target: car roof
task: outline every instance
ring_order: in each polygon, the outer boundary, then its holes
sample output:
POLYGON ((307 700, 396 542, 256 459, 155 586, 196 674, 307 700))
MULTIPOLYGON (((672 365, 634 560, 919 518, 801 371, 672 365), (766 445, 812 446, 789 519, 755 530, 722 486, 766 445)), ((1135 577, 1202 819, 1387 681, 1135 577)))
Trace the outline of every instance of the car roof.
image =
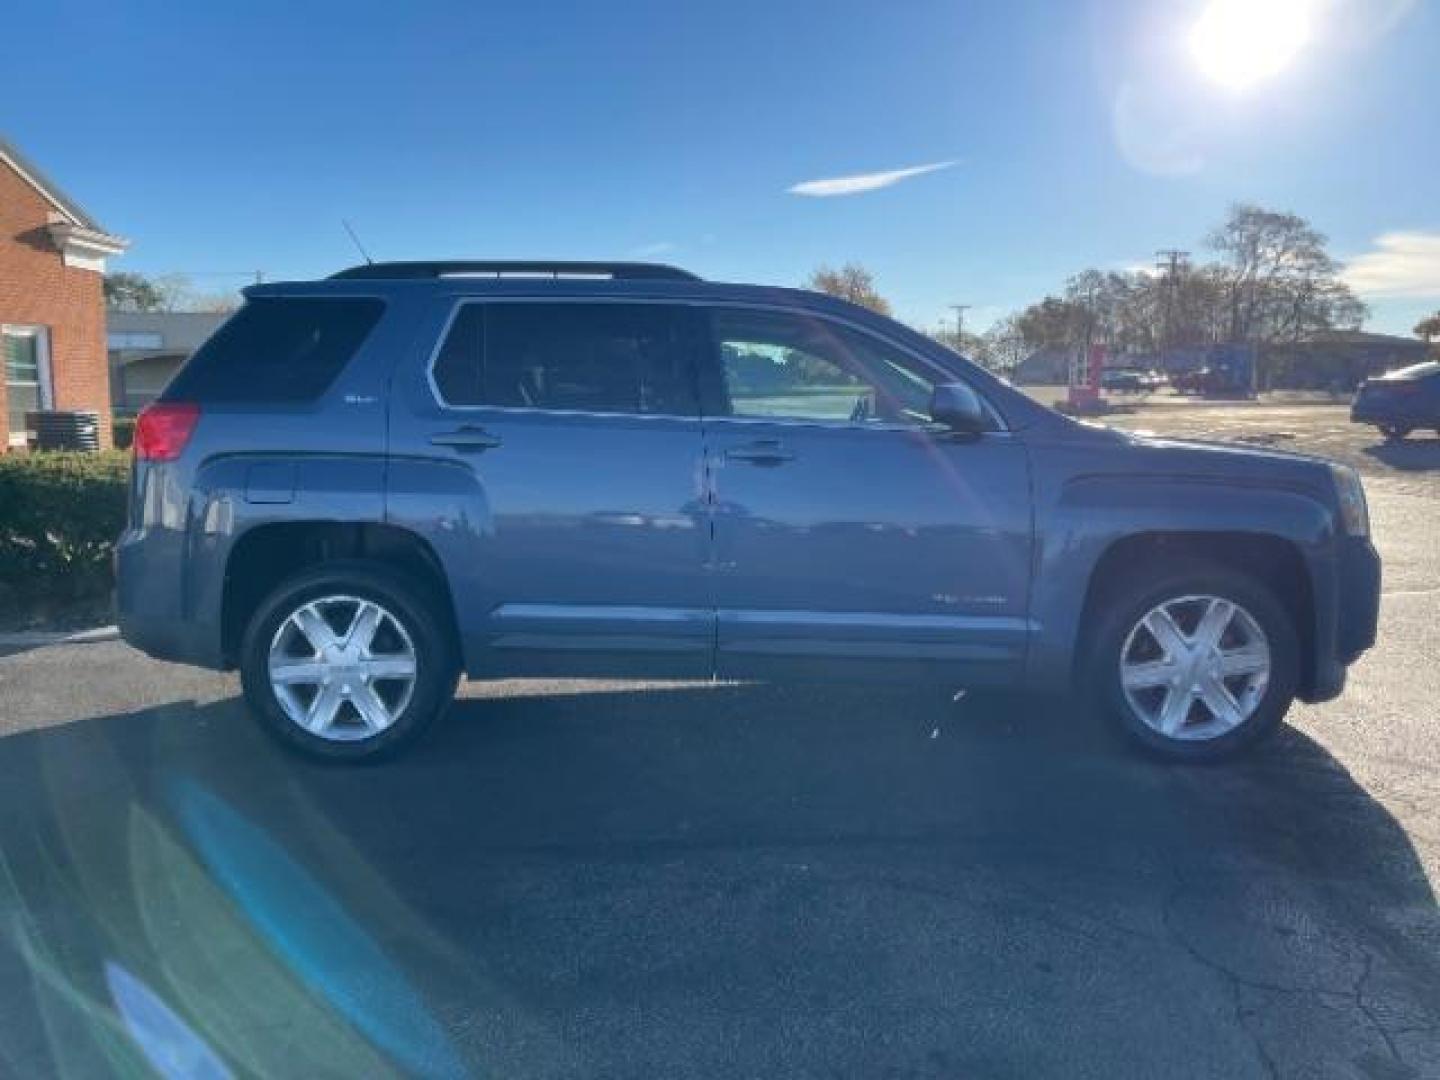
MULTIPOLYGON (((361 265, 320 280, 274 282, 246 287, 240 291, 248 298, 331 295, 381 296, 418 293, 457 297, 548 297, 572 299, 644 299, 806 308, 849 320, 872 324, 884 318, 847 300, 799 288, 707 281, 679 269, 658 264, 565 262, 416 262, 361 265)), ((883 319, 892 332, 897 324, 883 319)))

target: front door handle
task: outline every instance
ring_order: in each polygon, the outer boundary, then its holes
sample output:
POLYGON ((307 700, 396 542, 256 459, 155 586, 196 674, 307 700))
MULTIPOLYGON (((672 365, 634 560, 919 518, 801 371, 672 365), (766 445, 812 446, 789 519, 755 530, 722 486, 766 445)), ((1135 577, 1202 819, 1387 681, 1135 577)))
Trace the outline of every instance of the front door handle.
POLYGON ((472 426, 464 426, 456 430, 434 434, 429 440, 433 445, 450 447, 462 452, 477 452, 499 447, 503 442, 500 438, 487 432, 483 428, 472 426))
POLYGON ((761 465, 777 465, 794 459, 796 455, 777 440, 759 440, 748 444, 727 449, 725 455, 726 460, 741 461, 761 465))

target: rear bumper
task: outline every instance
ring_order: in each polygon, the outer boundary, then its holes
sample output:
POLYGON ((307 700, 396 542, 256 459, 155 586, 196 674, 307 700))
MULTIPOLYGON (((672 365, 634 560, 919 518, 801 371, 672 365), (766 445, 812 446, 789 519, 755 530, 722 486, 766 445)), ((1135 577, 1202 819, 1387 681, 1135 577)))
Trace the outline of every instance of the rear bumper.
POLYGON ((128 644, 154 658, 179 663, 219 670, 223 667, 217 650, 210 649, 203 642, 203 635, 196 635, 193 624, 127 613, 116 603, 116 621, 121 638, 128 644))
POLYGON ((154 658, 219 670, 224 668, 219 620, 197 620, 185 610, 180 533, 163 530, 128 530, 117 543, 115 558, 115 616, 120 635, 127 643, 154 658))

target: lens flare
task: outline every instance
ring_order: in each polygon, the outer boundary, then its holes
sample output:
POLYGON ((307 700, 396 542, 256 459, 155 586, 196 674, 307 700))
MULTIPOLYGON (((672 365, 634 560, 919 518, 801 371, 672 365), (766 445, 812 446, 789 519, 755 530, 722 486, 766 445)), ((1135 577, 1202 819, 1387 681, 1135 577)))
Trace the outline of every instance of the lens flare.
POLYGON ((1211 0, 1190 31, 1189 43, 1192 54, 1201 71, 1213 81, 1230 90, 1242 91, 1278 74, 1291 64, 1310 39, 1312 0, 1211 0))

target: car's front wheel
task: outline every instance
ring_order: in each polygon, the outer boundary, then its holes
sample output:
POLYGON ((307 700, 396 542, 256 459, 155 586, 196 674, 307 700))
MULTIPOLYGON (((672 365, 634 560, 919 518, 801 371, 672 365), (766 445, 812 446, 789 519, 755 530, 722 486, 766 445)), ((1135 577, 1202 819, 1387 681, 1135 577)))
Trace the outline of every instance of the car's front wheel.
POLYGON ((1132 740, 1147 750, 1175 760, 1214 761, 1248 747, 1275 731, 1295 698, 1299 673, 1299 644, 1293 620, 1282 603, 1260 581, 1221 566, 1196 562, 1175 570, 1142 572, 1106 600, 1089 660, 1088 678, 1101 706, 1132 740))
POLYGON ((456 649, 434 598, 420 584, 379 565, 362 562, 338 562, 305 571, 281 584, 263 601, 250 621, 242 643, 241 676, 246 700, 262 726, 285 746, 322 759, 355 761, 388 756, 415 740, 452 699, 458 675, 456 649))

